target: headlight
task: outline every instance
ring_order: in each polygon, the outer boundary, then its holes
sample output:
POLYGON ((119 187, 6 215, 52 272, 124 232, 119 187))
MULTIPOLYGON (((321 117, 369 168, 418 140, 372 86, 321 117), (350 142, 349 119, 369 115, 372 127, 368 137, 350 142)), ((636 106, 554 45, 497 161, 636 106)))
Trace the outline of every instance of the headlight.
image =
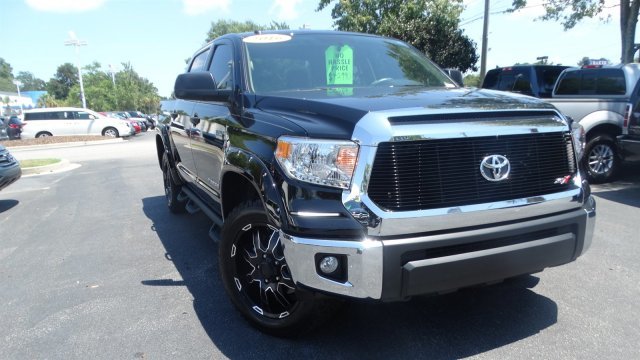
POLYGON ((571 130, 573 143, 576 154, 577 159, 579 162, 584 152, 585 144, 585 132, 583 126, 577 122, 573 121, 571 123, 571 130))
POLYGON ((358 154, 358 145, 353 142, 349 141, 323 140, 283 136, 278 139, 277 148, 275 154, 276 159, 289 177, 311 183, 347 189, 350 184, 355 167, 358 154))

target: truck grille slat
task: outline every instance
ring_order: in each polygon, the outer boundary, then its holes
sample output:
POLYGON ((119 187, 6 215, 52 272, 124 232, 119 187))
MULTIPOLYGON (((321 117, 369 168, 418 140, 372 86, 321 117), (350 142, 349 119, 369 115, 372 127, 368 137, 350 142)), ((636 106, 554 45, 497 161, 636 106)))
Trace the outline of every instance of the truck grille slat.
POLYGON ((556 180, 575 173, 576 169, 570 135, 558 132, 467 138, 441 139, 400 142, 386 142, 379 144, 368 188, 368 196, 381 208, 392 211, 408 211, 467 205, 544 195, 569 189, 570 184, 557 184, 556 180), (512 168, 508 180, 497 182, 490 182, 483 178, 480 172, 480 163, 485 156, 494 154, 503 155, 509 159, 512 168))

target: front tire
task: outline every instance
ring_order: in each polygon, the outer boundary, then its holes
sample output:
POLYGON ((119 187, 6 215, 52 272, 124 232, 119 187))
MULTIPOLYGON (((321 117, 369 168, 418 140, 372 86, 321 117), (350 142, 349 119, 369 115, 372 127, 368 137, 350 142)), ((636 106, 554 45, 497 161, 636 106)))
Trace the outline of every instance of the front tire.
POLYGON ((620 165, 620 161, 614 140, 609 135, 603 134, 598 134, 589 140, 585 147, 585 152, 583 157, 584 167, 587 172, 587 179, 592 183, 602 183, 611 181, 617 172, 620 165))
POLYGON ((219 267, 223 285, 233 304, 250 323, 262 331, 272 335, 288 337, 302 334, 317 325, 340 306, 334 299, 327 299, 297 288, 292 279, 279 239, 279 230, 269 223, 261 201, 245 202, 232 211, 225 221, 221 234, 221 241, 219 249, 219 267))

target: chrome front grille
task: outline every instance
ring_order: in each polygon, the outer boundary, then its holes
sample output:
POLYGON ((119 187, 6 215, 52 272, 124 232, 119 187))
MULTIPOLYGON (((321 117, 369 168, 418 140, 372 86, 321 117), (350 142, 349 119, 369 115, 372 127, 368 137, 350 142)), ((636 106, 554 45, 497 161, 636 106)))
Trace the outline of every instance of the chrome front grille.
POLYGON ((367 193, 370 199, 382 209, 388 211, 408 211, 446 208, 547 195, 568 190, 572 184, 566 183, 567 176, 574 175, 577 171, 570 134, 561 132, 545 132, 524 134, 390 142, 383 142, 379 144, 371 172, 367 193), (512 166, 509 179, 495 182, 487 181, 480 172, 480 163, 484 157, 496 154, 505 156, 512 166))

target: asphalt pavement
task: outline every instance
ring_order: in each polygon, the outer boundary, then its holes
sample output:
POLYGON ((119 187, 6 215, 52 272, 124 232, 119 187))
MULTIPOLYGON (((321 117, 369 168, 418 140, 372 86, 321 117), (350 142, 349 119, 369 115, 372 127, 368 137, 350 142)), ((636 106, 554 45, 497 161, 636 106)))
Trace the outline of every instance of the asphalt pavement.
POLYGON ((207 236, 210 223, 204 215, 171 215, 165 206, 161 174, 155 154, 153 131, 119 143, 64 148, 11 151, 18 158, 60 157, 69 160, 70 167, 47 174, 26 176, 0 192, 0 344, 0 359, 218 359, 222 358, 241 359, 458 359, 640 359, 640 310, 637 305, 640 294, 640 245, 637 222, 640 217, 640 167, 628 167, 617 182, 592 187, 598 200, 596 232, 591 249, 574 263, 496 285, 469 289, 439 296, 415 298, 407 302, 387 304, 352 302, 321 328, 296 340, 277 339, 254 330, 236 313, 224 292, 217 271, 217 246, 207 236))

